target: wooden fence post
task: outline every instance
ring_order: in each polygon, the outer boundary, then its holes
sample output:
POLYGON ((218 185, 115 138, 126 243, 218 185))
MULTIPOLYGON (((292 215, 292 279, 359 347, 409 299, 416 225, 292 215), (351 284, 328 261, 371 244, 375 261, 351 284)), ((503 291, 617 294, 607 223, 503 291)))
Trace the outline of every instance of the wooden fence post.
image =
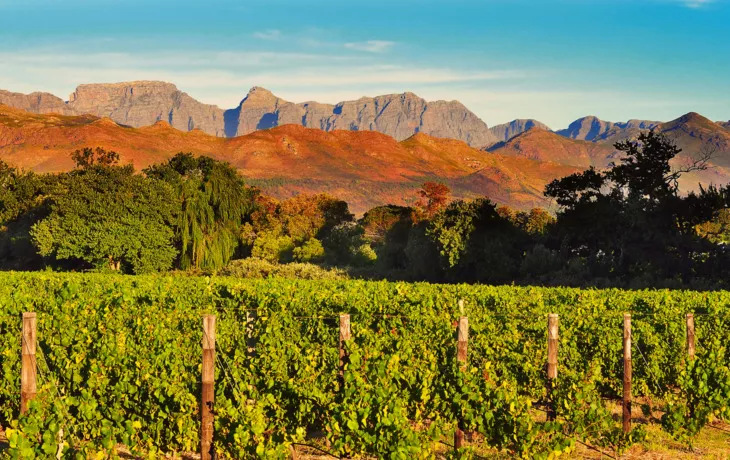
POLYGON ((631 326, 631 314, 625 313, 623 326, 623 362, 624 366, 623 385, 623 398, 622 402, 623 414, 623 429, 624 433, 628 433, 631 429, 631 407, 632 391, 631 387, 632 383, 632 362, 631 349, 632 345, 631 326))
POLYGON ((345 366, 347 362, 347 352, 345 348, 345 342, 351 340, 350 314, 339 314, 339 373, 340 389, 344 388, 344 378, 345 366))
POLYGON ((552 397, 554 381, 557 377, 558 349, 559 341, 559 316, 556 314, 548 314, 548 346, 547 369, 547 385, 548 407, 547 418, 550 422, 556 419, 556 409, 552 397))
POLYGON ((213 449, 212 445, 213 435, 213 413, 214 395, 215 329, 215 315, 206 315, 203 319, 202 360, 202 368, 201 417, 201 424, 200 447, 201 460, 211 460, 213 457, 213 449))
POLYGON ((36 374, 37 370, 36 365, 36 312, 24 312, 22 318, 21 357, 21 392, 20 413, 25 414, 28 409, 29 402, 35 398, 37 390, 36 374))
MULTIPOLYGON (((459 319, 457 329, 457 361, 464 364, 460 366, 463 371, 467 366, 468 340, 469 327, 468 317, 462 315, 459 319)), ((463 421, 459 418, 457 421, 457 426, 454 433, 454 448, 457 450, 463 447, 464 442, 463 421)))
POLYGON ((694 314, 689 312, 686 316, 686 328, 687 350, 688 356, 691 361, 695 358, 695 331, 694 314))

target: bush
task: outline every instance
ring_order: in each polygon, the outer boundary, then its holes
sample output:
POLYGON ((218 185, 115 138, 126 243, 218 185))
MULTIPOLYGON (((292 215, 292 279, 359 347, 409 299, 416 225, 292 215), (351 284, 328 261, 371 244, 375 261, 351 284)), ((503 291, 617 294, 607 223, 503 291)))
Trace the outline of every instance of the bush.
POLYGON ((377 260, 377 255, 374 249, 368 244, 363 244, 356 249, 352 257, 353 265, 358 266, 370 266, 374 265, 377 260))
POLYGON ((272 277, 294 279, 323 280, 338 280, 347 279, 348 277, 345 271, 338 269, 326 269, 313 264, 305 263, 274 264, 262 259, 252 258, 232 260, 224 269, 217 274, 221 276, 229 276, 239 278, 265 278, 272 277))
POLYGON ((324 249, 320 241, 315 238, 307 239, 302 246, 296 247, 293 251, 293 260, 299 262, 317 262, 322 260, 324 255, 324 249))
POLYGON ((292 252, 294 249, 294 244, 291 237, 287 236, 280 236, 270 232, 264 232, 256 238, 251 253, 252 257, 259 258, 272 263, 285 262, 291 259, 292 252))

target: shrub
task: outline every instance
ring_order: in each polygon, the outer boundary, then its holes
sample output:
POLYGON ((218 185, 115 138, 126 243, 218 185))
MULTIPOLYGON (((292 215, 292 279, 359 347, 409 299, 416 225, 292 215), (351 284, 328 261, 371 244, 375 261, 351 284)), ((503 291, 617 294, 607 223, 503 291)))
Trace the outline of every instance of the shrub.
POLYGON ((272 277, 294 279, 325 280, 338 280, 347 279, 348 277, 345 271, 338 269, 326 269, 313 264, 305 263, 274 264, 262 259, 252 258, 232 260, 223 270, 218 273, 221 276, 229 276, 239 278, 265 278, 272 277))
POLYGON ((255 241, 251 253, 252 257, 259 258, 272 263, 283 262, 290 260, 292 252, 294 249, 294 244, 291 237, 287 236, 280 236, 270 232, 264 232, 258 236, 255 241))
POLYGON ((321 242, 315 238, 310 238, 304 242, 304 244, 298 247, 293 250, 293 260, 299 262, 316 262, 321 261, 324 255, 324 249, 321 242))

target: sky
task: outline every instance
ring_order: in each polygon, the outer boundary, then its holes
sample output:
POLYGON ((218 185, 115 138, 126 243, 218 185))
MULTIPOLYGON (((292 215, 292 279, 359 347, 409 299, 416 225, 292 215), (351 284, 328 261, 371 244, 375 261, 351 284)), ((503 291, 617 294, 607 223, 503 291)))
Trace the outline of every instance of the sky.
POLYGON ((459 100, 491 126, 518 118, 535 118, 558 130, 581 116, 594 115, 608 121, 624 121, 632 118, 667 121, 693 110, 715 120, 730 120, 730 0, 369 0, 365 2, 297 0, 203 0, 0 0, 0 88, 18 92, 47 91, 66 99, 78 84, 140 80, 168 80, 201 102, 235 108, 252 86, 261 86, 292 102, 316 101, 333 103, 362 97, 411 91, 428 100, 459 100))

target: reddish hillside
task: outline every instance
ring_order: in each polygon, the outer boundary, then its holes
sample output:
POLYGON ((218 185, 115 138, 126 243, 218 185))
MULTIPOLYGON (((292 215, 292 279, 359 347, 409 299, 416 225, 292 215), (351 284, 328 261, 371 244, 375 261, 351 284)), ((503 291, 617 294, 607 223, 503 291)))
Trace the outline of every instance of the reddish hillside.
POLYGON ((576 140, 564 137, 554 132, 538 128, 533 128, 503 143, 489 149, 495 153, 507 156, 513 156, 542 161, 555 163, 582 168, 586 168, 592 165, 602 167, 608 163, 607 159, 615 149, 609 146, 586 141, 576 140))
POLYGON ((471 148, 464 142, 418 134, 401 142, 381 133, 365 131, 322 131, 291 124, 230 139, 214 137, 199 131, 181 132, 162 122, 143 128, 122 127, 110 120, 84 116, 38 115, 0 106, 0 158, 12 164, 42 172, 64 171, 73 167, 70 152, 88 146, 115 150, 120 154, 122 163, 132 163, 138 169, 164 161, 181 151, 207 155, 229 162, 253 183, 272 195, 282 198, 298 193, 325 191, 348 201, 355 212, 362 212, 372 206, 386 203, 405 204, 415 200, 417 187, 426 180, 440 180, 452 185, 456 197, 489 196, 498 201, 522 208, 545 203, 542 193, 545 184, 554 178, 573 172, 576 168, 486 152, 471 148))

